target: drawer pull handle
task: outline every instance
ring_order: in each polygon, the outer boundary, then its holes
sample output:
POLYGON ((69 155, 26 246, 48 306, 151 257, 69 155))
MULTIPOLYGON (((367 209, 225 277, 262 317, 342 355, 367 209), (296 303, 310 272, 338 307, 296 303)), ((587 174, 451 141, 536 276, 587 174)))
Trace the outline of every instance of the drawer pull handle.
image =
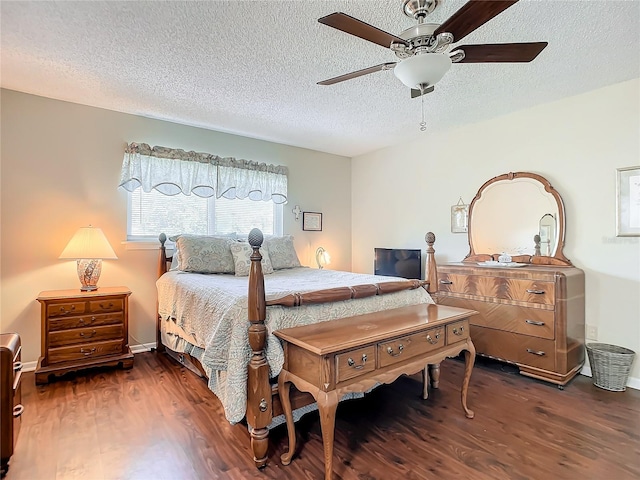
POLYGON ((545 291, 544 290, 528 289, 527 288, 526 292, 532 294, 541 295, 545 293, 545 291))
POLYGON ((533 350, 529 348, 527 348, 527 352, 531 354, 533 354, 539 356, 545 356, 545 352, 543 351, 539 351, 533 350))
POLYGON ((68 310, 63 306, 60 307, 60 312, 63 314, 67 314, 72 313, 75 309, 75 305, 72 305, 70 309, 68 310))
POLYGON ((453 284, 453 282, 449 280, 440 280, 439 283, 445 285, 449 285, 453 284))
POLYGON ((430 344, 437 344, 439 341, 440 336, 440 332, 439 332, 435 334, 435 339, 430 336, 430 334, 427 334, 426 339, 430 344))
POLYGON ((264 412, 267 410, 268 406, 268 404, 265 398, 262 398, 259 404, 259 408, 260 412, 264 412))
POLYGON ((528 324, 534 325, 537 326, 544 326, 545 324, 545 322, 532 320, 528 319, 527 319, 524 321, 528 324))
POLYGON ((80 337, 86 338, 90 338, 96 335, 96 330, 91 330, 93 331, 89 334, 85 334, 85 332, 80 332, 80 337))
POLYGON ((100 303, 99 305, 101 309, 108 309, 113 307, 114 306, 113 302, 109 302, 109 304, 105 306, 103 303, 100 303))
POLYGON ((88 350, 81 348, 80 352, 84 354, 85 356, 89 356, 96 352, 96 348, 95 347, 88 350))
MULTIPOLYGON (((80 317, 79 322, 81 325, 85 325, 87 323, 85 319, 80 317)), ((88 324, 92 324, 96 319, 95 315, 94 317, 93 315, 88 323, 88 324)))
POLYGON ((396 353, 394 353, 394 351, 392 347, 387 347, 387 353, 393 357, 396 357, 400 355, 404 349, 404 348, 403 344, 399 344, 398 347, 398 352, 396 353))
POLYGON ((23 363, 19 361, 14 363, 13 368, 14 372, 18 372, 18 371, 22 370, 23 364, 23 363))
POLYGON ((13 407, 13 416, 17 418, 18 417, 20 417, 24 411, 24 407, 22 404, 18 404, 13 407))
POLYGON ((355 365, 355 361, 350 357, 349 357, 347 362, 349 366, 355 369, 360 369, 364 368, 364 366, 367 360, 367 356, 368 355, 364 354, 362 356, 362 364, 360 365, 355 365))
POLYGON ((458 336, 462 336, 464 331, 464 326, 462 326, 458 329, 457 327, 453 328, 453 333, 458 336))

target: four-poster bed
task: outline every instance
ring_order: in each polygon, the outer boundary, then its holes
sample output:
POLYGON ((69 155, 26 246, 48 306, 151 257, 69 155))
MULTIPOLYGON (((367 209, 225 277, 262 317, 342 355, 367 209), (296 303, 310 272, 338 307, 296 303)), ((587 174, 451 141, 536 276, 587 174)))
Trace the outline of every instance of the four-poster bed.
MULTIPOLYGON (((291 277, 293 283, 310 275, 329 275, 329 271, 303 267, 268 275, 269 291, 265 292, 265 276, 263 272, 262 252, 263 234, 255 228, 247 237, 251 248, 248 288, 246 279, 225 275, 204 275, 170 271, 172 256, 167 255, 165 246, 166 236, 161 233, 158 269, 158 306, 157 345, 160 352, 167 347, 188 356, 208 379, 210 387, 222 401, 227 418, 233 423, 245 418, 251 433, 251 443, 256 467, 266 466, 269 432, 268 427, 274 425, 273 420, 283 414, 276 379, 284 361, 284 354, 280 343, 273 335, 273 331, 286 327, 346 317, 420 303, 433 303, 429 293, 436 292, 437 276, 433 245, 436 237, 431 233, 427 234, 425 281, 352 274, 345 286, 298 290, 274 288, 291 277), (168 330, 182 326, 174 318, 180 315, 168 312, 164 301, 169 281, 201 281, 193 276, 198 276, 210 282, 225 280, 231 285, 231 290, 221 295, 230 300, 223 307, 226 312, 233 310, 234 289, 242 288, 246 294, 242 299, 239 295, 237 305, 243 305, 245 318, 224 320, 217 324, 216 330, 223 331, 227 328, 237 333, 228 339, 232 345, 221 348, 229 357, 221 360, 202 348, 184 348, 184 341, 178 347, 170 341, 171 334, 168 330), (240 406, 231 394, 239 391, 247 393, 240 406), (244 367, 243 376, 231 371, 231 365, 235 362, 244 367), (349 310, 355 304, 366 305, 366 310, 349 310), (303 314, 299 320, 289 318, 299 312, 303 314), (236 356, 233 344, 241 343, 236 356), (365 282, 358 283, 354 279, 364 278, 365 282)), ((291 405, 295 409, 311 405, 314 401, 310 394, 297 392, 291 394, 291 405)), ((424 371, 425 378, 431 378, 431 386, 438 387, 439 365, 431 365, 430 372, 424 371)), ((197 326, 183 326, 186 336, 196 342, 203 336, 197 326)))

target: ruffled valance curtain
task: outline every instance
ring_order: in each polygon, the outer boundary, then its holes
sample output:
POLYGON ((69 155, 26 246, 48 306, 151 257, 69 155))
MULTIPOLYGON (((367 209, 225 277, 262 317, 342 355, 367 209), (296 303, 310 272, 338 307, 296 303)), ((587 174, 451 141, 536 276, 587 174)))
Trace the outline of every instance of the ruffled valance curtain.
POLYGON ((249 199, 266 201, 271 200, 275 203, 284 203, 287 199, 287 181, 288 169, 284 166, 270 165, 263 163, 208 154, 156 146, 152 147, 146 144, 130 143, 125 150, 119 186, 129 191, 142 187, 144 192, 149 192, 154 189, 163 194, 168 195, 184 194, 205 197, 249 199))

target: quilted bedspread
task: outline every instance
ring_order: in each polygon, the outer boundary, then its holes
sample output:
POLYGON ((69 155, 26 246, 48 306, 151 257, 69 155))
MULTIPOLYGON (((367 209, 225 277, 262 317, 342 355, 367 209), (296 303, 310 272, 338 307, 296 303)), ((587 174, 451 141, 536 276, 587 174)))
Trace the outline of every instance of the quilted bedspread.
MULTIPOLYGON (((248 278, 225 274, 202 274, 170 271, 157 280, 159 311, 165 331, 173 338, 170 347, 174 350, 189 353, 201 362, 209 377, 209 387, 222 402, 227 419, 232 423, 241 421, 245 415, 247 394, 247 368, 251 353, 248 341, 248 311, 247 298, 248 278), (183 336, 170 322, 188 334, 183 336)), ((277 376, 283 366, 284 354, 280 341, 272 334, 274 330, 325 321, 413 304, 434 303, 428 293, 422 288, 359 299, 296 307, 271 306, 267 308, 265 324, 267 329, 266 353, 271 377, 277 376)), ((279 270, 265 277, 265 292, 267 300, 279 298, 291 293, 312 291, 321 289, 402 280, 397 278, 301 267, 291 269, 279 270)))

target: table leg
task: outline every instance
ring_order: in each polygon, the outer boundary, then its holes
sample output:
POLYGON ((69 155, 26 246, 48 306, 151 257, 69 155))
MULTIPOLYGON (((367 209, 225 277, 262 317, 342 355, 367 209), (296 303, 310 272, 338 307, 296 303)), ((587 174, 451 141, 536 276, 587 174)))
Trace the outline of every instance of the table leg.
POLYGON ((476 351, 472 342, 469 338, 467 341, 467 348, 464 352, 465 356, 465 370, 463 382, 461 392, 461 396, 462 406, 465 412, 467 418, 474 418, 474 412, 467 407, 467 396, 470 378, 475 361, 476 351))
POLYGON ((440 363, 436 364, 433 364, 429 365, 429 371, 431 379, 431 387, 435 389, 438 388, 439 384, 440 372, 440 363))
POLYGON ((325 462, 325 480, 331 480, 332 476, 332 464, 334 441, 335 418, 338 401, 338 397, 336 391, 325 392, 321 391, 317 393, 317 401, 321 425, 325 462))
POLYGON ((286 420, 289 445, 288 452, 281 454, 281 460, 283 465, 289 465, 295 452, 296 444, 295 426, 292 413, 292 409, 290 399, 290 389, 291 383, 289 377, 288 371, 282 370, 278 378, 278 392, 286 420))
POLYGON ((423 370, 422 372, 423 386, 423 393, 422 397, 424 401, 428 399, 429 375, 429 365, 426 365, 423 370))

